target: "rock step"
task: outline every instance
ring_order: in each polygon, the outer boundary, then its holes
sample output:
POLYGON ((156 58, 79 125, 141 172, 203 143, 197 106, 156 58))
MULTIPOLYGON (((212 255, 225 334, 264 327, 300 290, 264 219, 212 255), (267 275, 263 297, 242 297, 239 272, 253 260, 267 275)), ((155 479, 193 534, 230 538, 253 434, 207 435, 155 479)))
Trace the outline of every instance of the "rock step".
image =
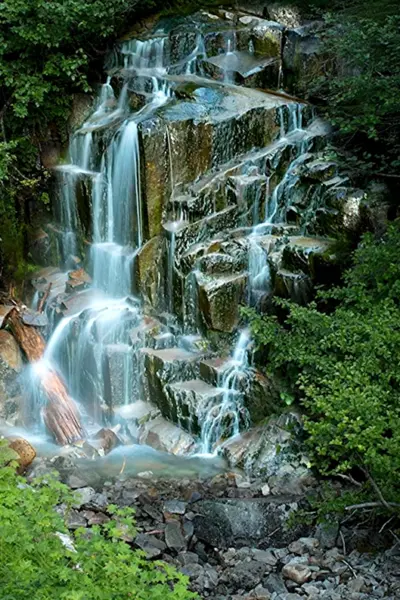
POLYGON ((202 65, 207 75, 217 80, 224 81, 228 79, 230 83, 255 88, 270 88, 274 89, 278 88, 280 73, 280 62, 279 58, 252 54, 248 51, 236 51, 224 54, 220 54, 202 61, 202 65))
POLYGON ((176 423, 181 423, 185 425, 187 430, 191 431, 190 423, 182 421, 189 415, 183 414, 170 391, 170 386, 178 382, 187 381, 199 378, 200 370, 199 366, 200 360, 207 356, 207 352, 191 352, 179 347, 174 347, 157 350, 150 348, 144 348, 140 351, 144 359, 144 383, 143 387, 144 395, 144 400, 150 402, 158 407, 164 417, 176 423))
POLYGON ((225 371, 230 359, 227 357, 213 357, 213 358, 201 360, 200 363, 200 375, 201 379, 212 386, 217 386, 221 384, 223 376, 224 371, 225 371))
POLYGON ((199 434, 201 426, 201 417, 210 407, 221 402, 223 395, 223 389, 212 386, 200 379, 193 379, 191 380, 178 382, 166 386, 166 392, 170 400, 171 407, 177 416, 177 421, 179 425, 192 434, 199 434))

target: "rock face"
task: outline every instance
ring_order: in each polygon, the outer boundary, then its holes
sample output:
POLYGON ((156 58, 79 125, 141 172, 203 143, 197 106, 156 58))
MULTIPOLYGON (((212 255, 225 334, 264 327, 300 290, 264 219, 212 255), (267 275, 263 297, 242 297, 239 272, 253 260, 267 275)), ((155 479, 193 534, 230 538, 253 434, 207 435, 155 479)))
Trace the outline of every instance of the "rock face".
POLYGON ((21 387, 19 378, 23 365, 22 355, 18 345, 13 336, 8 331, 0 330, 0 417, 4 419, 9 419, 13 422, 18 418, 20 403, 21 387))

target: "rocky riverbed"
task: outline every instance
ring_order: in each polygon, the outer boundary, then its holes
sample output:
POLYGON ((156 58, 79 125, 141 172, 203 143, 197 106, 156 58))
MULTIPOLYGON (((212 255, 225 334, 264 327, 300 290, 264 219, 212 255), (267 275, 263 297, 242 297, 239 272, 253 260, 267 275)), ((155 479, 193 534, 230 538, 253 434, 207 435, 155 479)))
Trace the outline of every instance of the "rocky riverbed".
POLYGON ((400 544, 389 525, 374 533, 366 526, 354 526, 346 519, 313 526, 305 525, 296 513, 300 509, 310 510, 306 497, 281 490, 278 495, 271 493, 270 487, 263 480, 249 480, 237 472, 224 472, 212 477, 157 477, 150 471, 139 473, 137 477, 125 476, 123 463, 120 476, 112 481, 104 481, 104 473, 82 469, 82 463, 67 456, 59 456, 52 459, 35 459, 27 478, 57 469, 61 477, 74 491, 76 501, 73 508, 67 512, 65 507, 60 506, 71 532, 83 527, 89 536, 91 526, 103 524, 112 518, 107 509, 110 504, 134 508, 137 527, 137 537, 125 536, 125 542, 145 552, 149 560, 163 560, 174 565, 190 578, 191 588, 203 598, 218 600, 256 599, 261 600, 318 600, 363 600, 379 598, 400 599, 400 544))

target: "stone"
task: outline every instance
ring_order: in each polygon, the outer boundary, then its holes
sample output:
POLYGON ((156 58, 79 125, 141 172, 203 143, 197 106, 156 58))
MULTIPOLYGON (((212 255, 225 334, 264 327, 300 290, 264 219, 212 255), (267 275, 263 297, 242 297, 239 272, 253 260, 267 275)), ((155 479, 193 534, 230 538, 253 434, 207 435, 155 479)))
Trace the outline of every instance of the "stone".
POLYGON ((268 496, 271 492, 270 486, 269 487, 268 483, 267 483, 263 485, 261 489, 261 492, 263 496, 268 496))
POLYGON ((230 276, 210 277, 206 277, 199 272, 196 274, 197 282, 197 290, 199 301, 199 308, 205 327, 217 331, 231 333, 237 328, 239 321, 239 305, 244 299, 244 294, 247 278, 247 274, 235 274, 230 276))
POLYGON ((263 584, 265 588, 273 594, 284 594, 288 591, 280 574, 276 573, 272 573, 267 576, 267 578, 263 580, 263 584))
POLYGON ((178 552, 183 550, 186 546, 186 543, 182 533, 180 523, 172 522, 167 523, 165 530, 165 540, 167 545, 170 549, 178 552))
POLYGON ((293 92, 307 94, 307 88, 310 76, 316 77, 323 73, 324 62, 324 57, 322 53, 322 43, 317 33, 321 26, 321 22, 314 22, 303 26, 290 29, 285 32, 285 42, 283 56, 284 87, 293 92))
POLYGON ((71 509, 67 514, 66 523, 68 528, 74 530, 82 527, 86 527, 88 523, 86 518, 80 513, 76 510, 71 509))
POLYGON ((183 552, 178 555, 178 559, 180 563, 184 566, 191 564, 199 563, 199 559, 198 555, 192 552, 183 552))
POLYGON ((259 585, 266 571, 266 564, 253 560, 248 561, 244 561, 236 563, 233 569, 229 572, 229 581, 242 589, 249 591, 259 585))
POLYGON ((295 554, 302 555, 307 553, 311 553, 316 550, 319 546, 319 541, 315 538, 301 538, 293 542, 288 546, 289 551, 295 554))
POLYGON ((276 565, 278 561, 277 559, 270 550, 263 550, 256 549, 252 550, 252 555, 254 559, 255 560, 259 562, 264 563, 270 566, 274 566, 276 565))
POLYGON ((280 426, 275 418, 271 418, 268 424, 264 426, 256 427, 244 433, 239 437, 227 441, 222 447, 223 453, 226 457, 231 467, 237 467, 242 469, 251 476, 264 479, 276 474, 281 466, 288 465, 295 455, 294 442, 292 434, 288 431, 280 426))
POLYGON ((95 490, 90 487, 78 488, 74 493, 74 500, 72 506, 77 509, 81 508, 82 506, 90 504, 91 500, 93 500, 96 494, 95 490))
POLYGON ((166 548, 166 544, 154 536, 146 534, 141 533, 136 536, 135 540, 135 544, 141 549, 145 552, 148 558, 156 558, 160 556, 166 548))
POLYGON ((284 577, 293 581, 300 585, 301 585, 307 581, 311 578, 311 572, 309 568, 305 565, 297 563, 291 563, 284 565, 282 572, 284 577))
POLYGON ((141 425, 138 432, 139 443, 149 445, 155 449, 177 455, 188 455, 195 445, 195 441, 192 436, 164 418, 160 416, 141 425))
POLYGON ((184 502, 176 500, 170 500, 165 502, 164 503, 164 512, 180 515, 184 515, 186 511, 187 504, 184 502))
POLYGON ((68 475, 66 483, 71 489, 76 489, 83 488, 87 487, 87 481, 73 474, 69 475, 68 475))
MULTIPOLYGON (((159 293, 164 283, 163 278, 163 267, 162 262, 165 250, 165 240, 161 235, 157 235, 146 242, 140 249, 135 260, 135 280, 137 283, 138 289, 146 305, 159 310, 162 306, 163 295, 159 293)), ((158 229, 161 225, 155 227, 158 229)))
POLYGON ((318 524, 315 533, 315 537, 319 542, 323 549, 331 549, 335 546, 337 538, 339 534, 339 522, 335 521, 328 521, 318 524))
POLYGON ((165 386, 165 392, 169 399, 169 403, 171 412, 176 415, 176 422, 182 427, 192 434, 200 434, 201 423, 205 417, 204 411, 207 411, 210 404, 219 404, 222 400, 223 393, 221 389, 210 385, 199 379, 192 379, 192 380, 173 383, 165 386))
POLYGON ((114 449, 122 444, 122 443, 116 432, 109 428, 103 428, 97 432, 92 443, 98 450, 101 449, 106 454, 110 453, 114 449))
POLYGON ((10 449, 17 453, 18 457, 19 468, 19 472, 22 472, 32 463, 36 456, 36 451, 30 443, 26 440, 22 438, 11 438, 8 444, 10 449))
POLYGON ((352 592, 361 592, 365 586, 365 580, 363 577, 357 576, 349 581, 347 585, 347 588, 352 592))
POLYGON ((182 567, 180 570, 183 574, 195 580, 199 578, 204 573, 204 569, 200 564, 196 563, 189 563, 182 567))
POLYGON ((225 499, 217 500, 204 500, 197 503, 196 508, 198 514, 193 521, 196 537, 212 546, 222 548, 228 548, 239 543, 254 546, 269 539, 273 543, 279 539, 280 544, 289 543, 299 537, 299 532, 303 527, 288 528, 287 521, 292 511, 296 509, 297 505, 293 498, 275 497, 270 496, 266 498, 225 499), (242 519, 245 514, 247 519, 242 519))

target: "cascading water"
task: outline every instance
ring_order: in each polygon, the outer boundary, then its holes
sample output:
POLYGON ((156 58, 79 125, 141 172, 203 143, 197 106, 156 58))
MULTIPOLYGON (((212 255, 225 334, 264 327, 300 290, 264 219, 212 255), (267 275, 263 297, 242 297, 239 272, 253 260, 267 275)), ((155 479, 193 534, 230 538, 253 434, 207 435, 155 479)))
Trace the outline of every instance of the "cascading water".
MULTIPOLYGON (((254 222, 252 233, 249 239, 249 284, 250 300, 254 299, 256 304, 260 298, 269 292, 270 284, 270 268, 268 260, 268 250, 259 242, 263 235, 269 233, 276 219, 282 199, 287 194, 287 189, 293 186, 297 180, 295 173, 297 168, 304 160, 307 149, 307 138, 301 138, 300 142, 295 144, 299 155, 296 159, 289 163, 288 167, 282 179, 275 187, 271 196, 269 188, 269 178, 265 206, 265 218, 263 223, 254 222)), ((280 137, 280 143, 286 142, 290 136, 302 131, 303 115, 303 105, 293 103, 288 105, 288 125, 286 130, 283 108, 279 109, 280 137)), ((285 215, 281 214, 283 220, 285 215)))
POLYGON ((226 365, 221 383, 221 398, 220 402, 202 410, 199 416, 202 422, 201 431, 201 454, 212 454, 218 451, 215 444, 227 437, 234 437, 240 432, 241 426, 245 428, 249 419, 243 404, 243 395, 240 389, 240 384, 246 376, 246 372, 248 368, 248 348, 251 341, 250 332, 246 328, 240 334, 234 350, 233 355, 226 365))

